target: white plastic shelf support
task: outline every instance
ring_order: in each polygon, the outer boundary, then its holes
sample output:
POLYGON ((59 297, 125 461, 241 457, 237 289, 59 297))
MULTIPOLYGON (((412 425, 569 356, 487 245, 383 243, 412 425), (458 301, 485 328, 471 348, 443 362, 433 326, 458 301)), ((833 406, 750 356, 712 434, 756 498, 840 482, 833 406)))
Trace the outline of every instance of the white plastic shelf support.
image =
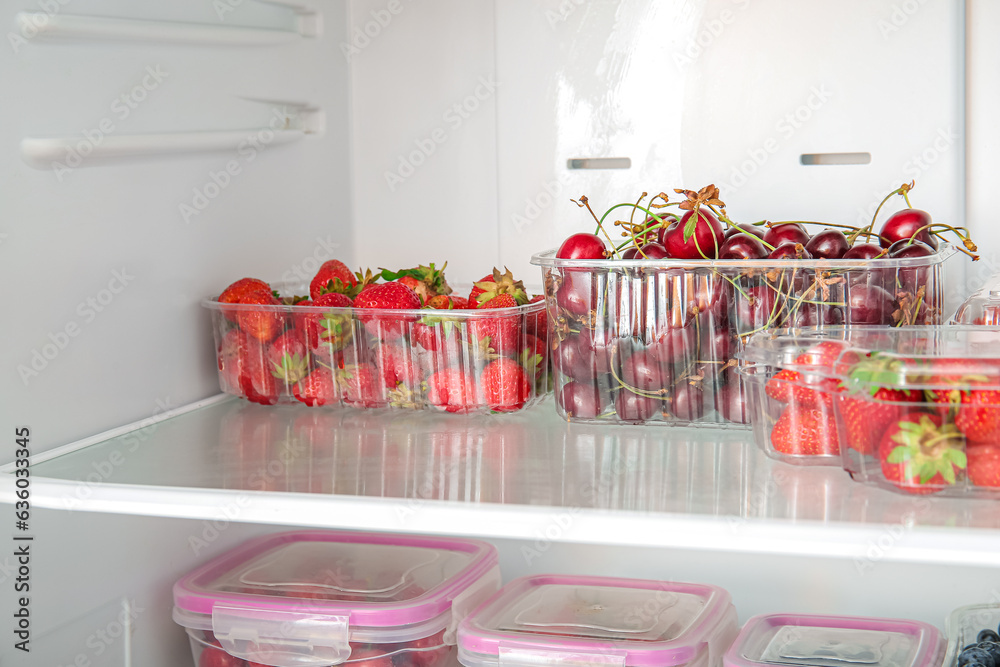
POLYGON ((321 23, 316 13, 297 9, 300 28, 296 31, 219 25, 143 20, 123 18, 54 14, 39 12, 19 12, 16 17, 17 26, 22 34, 33 34, 36 39, 101 41, 165 42, 196 45, 203 44, 238 46, 269 46, 290 43, 305 37, 313 37, 319 34, 321 23))
MULTIPOLYGON (((99 145, 88 144, 89 151, 80 166, 99 164, 132 158, 234 150, 254 137, 270 137, 262 140, 269 145, 280 145, 299 140, 307 134, 306 130, 294 129, 273 130, 269 128, 259 128, 246 130, 193 132, 187 133, 159 133, 113 136, 106 136, 99 145)), ((73 137, 25 138, 20 143, 21 158, 29 165, 38 169, 52 169, 57 164, 65 164, 67 155, 71 154, 81 142, 81 136, 73 137)))

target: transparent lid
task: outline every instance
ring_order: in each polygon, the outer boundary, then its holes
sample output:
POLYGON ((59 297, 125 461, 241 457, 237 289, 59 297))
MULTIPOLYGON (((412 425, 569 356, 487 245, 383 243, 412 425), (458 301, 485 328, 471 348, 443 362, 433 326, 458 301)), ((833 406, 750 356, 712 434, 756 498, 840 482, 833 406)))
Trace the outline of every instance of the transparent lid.
POLYGON ((521 578, 510 583, 459 626, 459 659, 464 665, 503 664, 553 664, 684 665, 696 656, 724 621, 735 620, 728 593, 720 588, 708 585, 638 580, 545 575, 521 578))
POLYGON ((925 623, 906 620, 791 614, 759 615, 748 621, 724 657, 725 667, 757 667, 763 665, 790 665, 814 667, 937 667, 943 655, 943 641, 937 629, 925 623))
POLYGON ((351 653, 350 642, 387 643, 413 641, 449 629, 453 639, 454 627, 467 611, 499 587, 496 548, 480 541, 335 531, 297 531, 257 538, 207 563, 179 580, 174 587, 174 620, 186 627, 212 631, 227 652, 253 661, 266 653, 272 665, 329 665, 345 661, 351 653))
POLYGON ((830 377, 838 379, 850 391, 873 392, 880 387, 908 389, 954 389, 973 384, 982 389, 1000 389, 1000 327, 957 326, 916 326, 892 328, 881 326, 857 326, 816 329, 782 330, 754 335, 747 344, 741 356, 748 363, 800 371, 810 377, 830 377))
POLYGON ((995 326, 1000 326, 1000 273, 994 275, 979 289, 972 293, 958 309, 951 319, 951 323, 960 324, 995 326))

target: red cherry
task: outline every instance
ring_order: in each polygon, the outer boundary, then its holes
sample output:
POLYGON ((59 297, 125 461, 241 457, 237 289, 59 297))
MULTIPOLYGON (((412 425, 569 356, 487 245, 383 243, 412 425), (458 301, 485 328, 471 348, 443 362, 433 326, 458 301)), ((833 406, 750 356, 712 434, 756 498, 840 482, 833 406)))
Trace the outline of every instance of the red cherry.
POLYGON ((639 395, 625 389, 620 389, 614 401, 616 413, 621 421, 636 422, 645 422, 660 412, 662 403, 659 399, 639 395))
POLYGON ((779 303, 773 288, 763 285, 757 285, 746 290, 746 296, 737 295, 736 311, 737 321, 740 327, 740 334, 744 335, 773 326, 782 319, 781 314, 784 305, 779 303))
POLYGON ((815 258, 838 259, 843 257, 850 247, 846 237, 840 230, 828 229, 815 234, 806 244, 805 249, 815 258))
POLYGON ((634 254, 633 258, 638 259, 662 259, 670 257, 666 248, 661 244, 657 242, 651 242, 645 244, 634 254))
POLYGON ((622 253, 622 259, 625 260, 635 259, 638 254, 638 248, 633 245, 626 249, 622 253))
POLYGON ((805 245, 810 239, 809 233, 799 223, 785 223, 772 226, 764 235, 763 240, 771 246, 776 248, 783 243, 797 243, 805 245))
POLYGON ((842 306, 825 304, 821 306, 815 303, 802 302, 796 309, 783 326, 802 328, 822 325, 831 326, 843 324, 844 320, 844 314, 842 306))
POLYGON ((562 387, 557 398, 558 404, 565 416, 586 419, 596 418, 603 411, 602 407, 601 392, 593 382, 569 382, 562 387))
POLYGON ((630 355, 622 364, 622 378, 629 387, 648 392, 654 392, 661 389, 670 382, 670 366, 662 365, 649 351, 641 350, 630 355))
POLYGON ((848 307, 847 316, 847 324, 892 324, 892 314, 895 309, 895 303, 892 295, 882 288, 875 285, 858 283, 850 286, 847 303, 848 307))
POLYGON ((603 239, 592 233, 576 233, 564 240, 557 251, 556 257, 563 259, 605 259, 608 255, 607 248, 603 239))
POLYGON ((879 239, 882 247, 887 248, 897 241, 913 238, 916 233, 916 240, 924 242, 933 249, 936 250, 938 246, 936 239, 931 235, 927 229, 920 229, 931 224, 932 220, 930 215, 925 211, 917 209, 904 209, 889 217, 883 225, 879 233, 879 239))
POLYGON ((812 259, 812 255, 805 248, 804 244, 797 242, 785 242, 776 246, 774 250, 768 255, 768 259, 812 259))
POLYGON ((723 243, 719 251, 718 259, 734 259, 741 260, 762 259, 768 256, 768 250, 758 237, 745 233, 737 233, 727 238, 723 243))
POLYGON ((685 241, 684 234, 684 228, 696 211, 688 211, 678 220, 663 229, 660 238, 660 242, 667 250, 670 257, 680 259, 713 259, 717 257, 718 250, 724 241, 724 237, 722 225, 713 214, 708 211, 699 209, 698 221, 693 234, 685 241))
POLYGON ((750 423, 746 401, 738 379, 731 377, 729 382, 719 387, 715 397, 716 408, 727 421, 738 423, 750 423))
POLYGON ((701 418, 704 413, 704 396, 702 391, 693 385, 685 383, 675 388, 670 406, 670 410, 677 419, 685 421, 695 421, 701 418))
MULTIPOLYGON (((888 249, 887 253, 890 258, 899 259, 926 257, 933 255, 935 251, 928 245, 920 241, 911 241, 907 239, 903 239, 892 244, 888 249)), ((896 275, 896 286, 905 291, 915 293, 919 287, 927 283, 927 267, 915 267, 913 268, 898 268, 896 275)))
POLYGON ((872 259, 882 254, 883 249, 879 246, 871 243, 856 244, 847 250, 843 255, 843 259, 872 259))
POLYGON ((563 281, 556 294, 556 299, 558 306, 577 316, 586 315, 593 306, 593 285, 592 274, 585 271, 565 270, 563 277, 563 281))
POLYGON ((763 239, 767 231, 767 228, 762 226, 758 226, 746 223, 740 223, 742 224, 735 225, 726 230, 724 238, 727 239, 736 234, 745 233, 755 236, 759 239, 763 239))
MULTIPOLYGON (((678 367, 684 366, 695 359, 698 339, 697 330, 694 326, 685 326, 683 327, 670 327, 660 332, 650 343, 648 351, 661 365, 672 364, 678 367)), ((658 386, 669 384, 673 378, 665 377, 666 382, 658 386)))

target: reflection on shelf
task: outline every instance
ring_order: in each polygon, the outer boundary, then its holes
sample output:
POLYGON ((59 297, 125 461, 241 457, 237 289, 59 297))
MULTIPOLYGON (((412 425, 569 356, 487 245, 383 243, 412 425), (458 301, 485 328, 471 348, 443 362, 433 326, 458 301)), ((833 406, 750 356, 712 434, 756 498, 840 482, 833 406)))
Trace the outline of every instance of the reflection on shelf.
POLYGON ((224 400, 38 463, 32 467, 33 477, 77 480, 84 485, 124 485, 374 498, 407 499, 415 505, 437 502, 704 516, 726 520, 734 532, 756 519, 858 524, 893 524, 903 530, 916 525, 1000 528, 1000 515, 993 501, 903 496, 853 482, 843 470, 830 467, 796 467, 768 459, 753 445, 748 432, 622 425, 568 424, 559 418, 549 400, 515 415, 467 416, 415 411, 310 409, 303 406, 258 406, 234 399, 224 400))

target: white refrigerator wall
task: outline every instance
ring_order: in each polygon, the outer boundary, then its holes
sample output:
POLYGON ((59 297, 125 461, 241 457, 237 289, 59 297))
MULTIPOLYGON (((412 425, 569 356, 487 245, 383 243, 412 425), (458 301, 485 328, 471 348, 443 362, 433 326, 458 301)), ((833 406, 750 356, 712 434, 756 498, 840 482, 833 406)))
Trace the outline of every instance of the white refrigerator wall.
POLYGON ((270 280, 310 275, 324 258, 338 256, 354 264, 349 183, 348 65, 338 46, 345 31, 345 12, 341 3, 326 3, 318 10, 324 34, 314 39, 294 33, 301 20, 292 8, 255 2, 69 0, 38 2, 0 1, 5 28, 0 53, 0 78, 7 92, 0 108, 0 175, 0 273, 7 292, 0 386, 4 433, 17 424, 32 425, 37 452, 217 393, 209 320, 199 301, 246 274, 270 280), (137 140, 141 151, 154 150, 158 133, 197 133, 167 138, 167 146, 190 140, 193 149, 168 156, 141 154, 130 160, 103 161, 98 155, 117 141, 137 140), (29 167, 27 139, 70 138, 66 149, 29 167), (58 37, 80 23, 80 17, 97 17, 90 37, 58 37), (248 45, 243 42, 270 41, 273 34, 290 38, 278 44, 248 45), (23 9, 34 13, 29 24, 22 28, 16 17, 23 9), (225 147, 198 153, 220 138, 230 137, 225 147), (136 39, 110 39, 116 31, 136 39), (310 133, 281 132, 304 126, 310 133), (137 19, 124 27, 113 19, 137 19))

